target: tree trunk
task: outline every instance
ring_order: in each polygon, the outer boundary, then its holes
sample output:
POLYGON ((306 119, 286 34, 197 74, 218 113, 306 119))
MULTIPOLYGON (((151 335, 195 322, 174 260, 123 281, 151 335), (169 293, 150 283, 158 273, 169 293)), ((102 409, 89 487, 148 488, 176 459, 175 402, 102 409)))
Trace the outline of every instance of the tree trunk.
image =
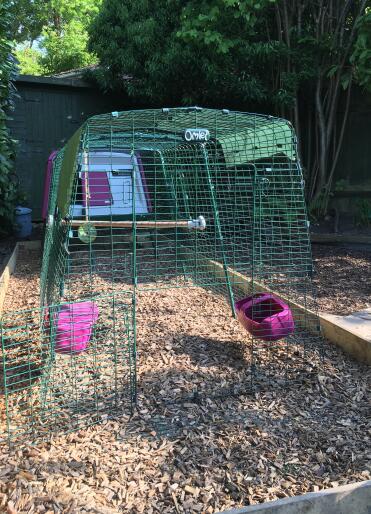
POLYGON ((314 198, 317 199, 322 192, 326 181, 326 161, 328 142, 326 125, 321 97, 322 82, 322 78, 320 76, 317 81, 315 97, 315 102, 317 118, 318 133, 319 137, 318 144, 318 169, 317 182, 314 191, 314 198))

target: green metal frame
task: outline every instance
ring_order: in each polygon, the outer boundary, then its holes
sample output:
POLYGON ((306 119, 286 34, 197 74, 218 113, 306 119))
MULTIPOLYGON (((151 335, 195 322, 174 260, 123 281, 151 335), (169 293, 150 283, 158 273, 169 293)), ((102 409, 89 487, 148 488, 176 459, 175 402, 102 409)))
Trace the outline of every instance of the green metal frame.
MULTIPOLYGON (((1 325, 1 343, 3 382, 0 393, 4 395, 7 418, 7 431, 9 442, 25 441, 29 442, 37 438, 44 438, 53 433, 74 431, 123 413, 131 412, 134 406, 136 381, 134 333, 134 303, 131 293, 114 293, 90 298, 100 311, 89 342, 89 351, 78 354, 56 354, 54 344, 57 332, 56 321, 63 303, 36 309, 4 313, 1 325), (45 323, 45 318, 48 313, 49 322, 45 323)), ((72 334, 74 329, 71 325, 72 334)))
MULTIPOLYGON (((140 291, 200 286, 226 298, 235 316, 235 301, 262 290, 274 291, 291 304, 295 319, 295 330, 285 342, 265 343, 274 353, 276 346, 281 352, 289 342, 304 350, 319 341, 319 329, 313 332, 313 319, 294 308, 297 303, 305 303, 317 316, 311 277, 312 264, 303 181, 293 128, 286 120, 261 115, 199 108, 132 111, 95 116, 89 119, 58 154, 54 164, 41 278, 41 311, 38 331, 47 342, 43 347, 48 356, 40 387, 44 427, 51 415, 71 421, 75 415, 68 406, 65 419, 60 407, 72 405, 70 399, 60 399, 53 386, 60 360, 53 352, 56 334, 45 326, 42 314, 53 306, 57 313, 60 304, 86 300, 106 303, 112 315, 112 329, 116 334, 115 345, 109 358, 115 363, 125 353, 128 357, 122 365, 127 367, 129 379, 125 384, 129 407, 136 403, 136 313, 140 291), (91 190, 94 171, 109 176, 112 198, 109 204, 98 206, 82 194, 81 166, 89 168, 85 178, 91 190), (130 156, 131 168, 126 183, 119 173, 109 175, 119 164, 113 162, 113 156, 124 153, 130 156), (87 222, 95 227, 96 237, 84 242, 78 239, 76 225, 87 222), (111 161, 105 168, 93 167, 91 155, 100 151, 109 153, 111 161), (208 131, 209 137, 202 141, 184 139, 185 129, 208 131), (140 212, 139 187, 150 197, 152 211, 140 212), (189 229, 184 225, 200 216, 206 218, 205 230, 189 229), (167 229, 159 224, 165 220, 171 223, 167 229), (123 228, 116 224, 120 222, 131 222, 123 228), (115 312, 117 303, 126 307, 115 312), (106 228, 98 223, 103 220, 109 224, 106 228), (77 217, 74 205, 82 212, 77 217), (136 164, 139 154, 142 165, 136 164), (122 198, 122 207, 115 201, 122 198)), ((87 369, 72 355, 65 371, 77 385, 87 369)), ((7 346, 8 322, 3 323, 3 377, 15 366, 10 360, 7 346)), ((119 375, 111 383, 113 397, 107 391, 108 412, 114 416, 116 410, 119 375)), ((251 337, 251 364, 255 370, 259 362, 259 340, 251 337)), ((86 415, 96 421, 97 403, 87 402, 86 415)), ((14 406, 9 399, 7 419, 14 418, 14 406)), ((97 383, 91 380, 89 392, 97 390, 97 383)), ((95 330, 103 323, 101 313, 95 330)), ((93 368, 99 366, 93 357, 93 368)))

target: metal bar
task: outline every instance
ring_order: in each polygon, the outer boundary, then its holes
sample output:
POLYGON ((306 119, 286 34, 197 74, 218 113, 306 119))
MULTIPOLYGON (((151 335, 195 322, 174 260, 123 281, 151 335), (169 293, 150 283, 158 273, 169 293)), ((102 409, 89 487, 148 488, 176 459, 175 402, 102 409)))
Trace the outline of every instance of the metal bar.
POLYGON ((87 223, 90 223, 98 227, 107 227, 128 228, 132 228, 134 223, 137 229, 140 228, 148 229, 179 228, 189 228, 189 220, 178 220, 174 221, 170 220, 164 221, 135 221, 135 222, 131 220, 127 221, 93 220, 88 221, 86 220, 71 220, 70 224, 72 228, 73 227, 78 227, 87 223))
POLYGON ((131 388, 131 408, 132 414, 137 401, 137 360, 136 356, 137 340, 136 320, 137 308, 137 287, 138 283, 137 260, 137 229, 136 206, 136 182, 135 149, 135 139, 134 135, 135 131, 134 124, 134 118, 132 127, 133 133, 133 142, 131 154, 132 172, 132 221, 131 225, 132 229, 132 253, 133 257, 132 262, 132 274, 133 294, 132 298, 133 316, 133 357, 131 353, 131 349, 129 349, 129 356, 130 368, 133 372, 134 376, 132 377, 131 388))
POLYGON ((210 193, 212 206, 215 222, 217 234, 220 243, 222 259, 223 266, 230 304, 233 316, 236 317, 234 302, 234 296, 228 272, 227 260, 224 243, 218 208, 218 204, 215 195, 215 190, 213 182, 210 173, 208 155, 204 145, 202 145, 202 151, 205 161, 206 172, 208 188, 210 193))

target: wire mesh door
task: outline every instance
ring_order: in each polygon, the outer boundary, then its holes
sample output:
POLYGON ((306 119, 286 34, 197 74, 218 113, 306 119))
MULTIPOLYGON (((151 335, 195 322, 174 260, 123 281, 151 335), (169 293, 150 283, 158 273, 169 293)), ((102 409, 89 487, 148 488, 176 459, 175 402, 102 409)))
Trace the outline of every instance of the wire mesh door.
POLYGON ((259 350, 262 340, 267 348, 282 347, 284 339, 287 346, 285 350, 288 356, 294 351, 306 352, 310 348, 316 348, 320 353, 322 349, 315 293, 312 282, 312 261, 309 234, 309 226, 305 203, 302 175, 298 164, 283 161, 276 163, 258 163, 255 168, 253 221, 251 286, 252 298, 250 318, 254 321, 266 320, 265 328, 253 335, 253 341, 259 350), (274 329, 269 324, 274 322, 280 323, 278 327, 278 336, 274 337, 269 331, 274 329), (281 312, 284 319, 279 319, 281 312))
POLYGON ((49 435, 54 432, 70 432, 124 413, 129 414, 135 404, 136 390, 135 316, 132 295, 127 293, 114 294, 97 296, 84 301, 47 306, 37 309, 5 313, 1 322, 2 358, 1 386, 0 395, 4 398, 6 416, 2 421, 4 430, 10 440, 30 440, 49 435))

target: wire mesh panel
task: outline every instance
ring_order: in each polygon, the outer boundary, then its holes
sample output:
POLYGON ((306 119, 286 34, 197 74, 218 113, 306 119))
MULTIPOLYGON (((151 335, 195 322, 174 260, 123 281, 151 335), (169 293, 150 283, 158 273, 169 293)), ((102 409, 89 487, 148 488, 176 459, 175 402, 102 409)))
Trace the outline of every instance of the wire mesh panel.
POLYGON ((75 430, 122 413, 130 413, 135 400, 136 391, 135 386, 135 345, 132 294, 123 292, 93 297, 89 300, 48 306, 34 310, 11 312, 4 315, 1 324, 2 352, 2 387, 0 392, 5 404, 7 431, 10 440, 29 440, 55 432, 75 430))
POLYGON ((248 332, 252 358, 248 365, 256 368, 263 354, 271 353, 271 361, 286 351, 288 367, 290 363, 288 345, 299 347, 303 353, 309 345, 320 349, 318 320, 311 277, 312 265, 303 180, 297 153, 296 137, 290 123, 285 120, 262 115, 196 108, 116 112, 91 118, 79 129, 56 159, 50 201, 42 280, 42 303, 70 302, 91 297, 101 292, 126 291, 132 294, 135 309, 139 292, 184 288, 202 287, 211 294, 221 294, 226 298, 231 314, 239 319, 248 332))

